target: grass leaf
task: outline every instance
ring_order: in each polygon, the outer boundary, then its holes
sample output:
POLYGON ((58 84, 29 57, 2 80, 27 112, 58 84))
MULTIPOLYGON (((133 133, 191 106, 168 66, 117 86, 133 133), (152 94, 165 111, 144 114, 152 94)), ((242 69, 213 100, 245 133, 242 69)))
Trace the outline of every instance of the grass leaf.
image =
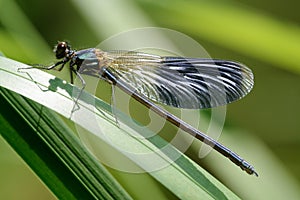
MULTIPOLYGON (((129 117, 116 109, 114 112, 120 122, 120 127, 115 125, 115 118, 109 105, 90 94, 84 91, 78 103, 81 108, 72 113, 74 102, 73 98, 77 97, 79 89, 49 74, 39 70, 34 69, 18 71, 18 68, 25 68, 29 66, 2 57, 0 60, 0 85, 33 100, 44 106, 51 109, 75 122, 81 127, 89 131, 96 141, 104 141, 110 149, 115 149, 121 156, 127 158, 126 162, 130 163, 130 169, 141 169, 147 172, 172 192, 180 199, 196 199, 200 198, 211 199, 235 199, 239 198, 199 166, 161 138, 145 128, 140 126, 129 117), (151 135, 148 139, 140 136, 151 135)), ((98 174, 98 167, 101 168, 85 148, 77 140, 73 133, 67 134, 68 130, 67 126, 60 121, 53 118, 49 111, 44 111, 44 107, 33 105, 29 102, 29 106, 15 106, 18 113, 36 129, 43 133, 45 128, 45 134, 42 138, 83 184, 90 193, 96 197, 104 197, 108 196, 119 199, 122 196, 129 198, 125 192, 120 188, 114 191, 112 186, 118 186, 118 184, 111 180, 107 181, 105 180, 109 175, 98 174), (52 132, 57 133, 55 138, 51 137, 52 132), (71 159, 66 159, 66 154, 70 154, 71 159), (71 152, 63 152, 64 147, 71 152), (99 188, 96 182, 104 186, 99 188), (86 169, 91 174, 84 174, 86 169), (27 112, 32 114, 27 116, 27 112), (46 131, 48 127, 51 131, 46 131)), ((18 102, 14 103, 15 97, 2 92, 6 99, 14 105, 21 104, 18 102)), ((115 157, 112 151, 101 151, 103 157, 110 158, 115 157)), ((13 119, 7 118, 9 123, 11 119, 10 127, 14 128, 17 125, 13 123, 13 119)), ((48 176, 41 178, 49 185, 48 176)), ((119 166, 124 165, 117 159, 119 166)), ((34 152, 39 154, 40 149, 34 152)), ((34 163, 34 161, 28 161, 28 163, 34 163)), ((54 188, 54 194, 58 194, 54 188)), ((16 127, 17 132, 21 131, 16 127)), ((43 164, 47 167, 48 163, 43 164)), ((37 173, 43 176, 43 173, 37 173)), ((71 191, 70 194, 75 195, 71 191)))
MULTIPOLYGON (((94 159, 74 134, 57 115, 43 106, 23 97, 18 94, 1 87, 1 117, 0 130, 2 135, 8 142, 27 163, 37 174, 59 199, 131 199, 128 195, 107 171, 107 170, 94 159)), ((1 80, 9 84, 13 84, 19 81, 8 81, 8 79, 2 77, 6 74, 2 67, 1 71, 1 80)))

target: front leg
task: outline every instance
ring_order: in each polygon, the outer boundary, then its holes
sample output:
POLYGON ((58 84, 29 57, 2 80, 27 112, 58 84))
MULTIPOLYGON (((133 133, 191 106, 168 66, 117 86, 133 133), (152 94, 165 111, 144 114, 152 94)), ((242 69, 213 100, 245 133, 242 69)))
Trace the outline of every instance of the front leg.
POLYGON ((73 76, 73 72, 77 73, 76 72, 76 71, 73 66, 75 66, 70 64, 70 71, 69 69, 70 75, 70 80, 71 84, 74 84, 73 76))
POLYGON ((18 68, 18 72, 19 71, 23 69, 38 69, 47 70, 51 70, 55 68, 57 66, 61 65, 61 67, 57 70, 60 71, 61 71, 65 64, 65 61, 60 61, 56 63, 47 67, 48 66, 39 66, 41 65, 29 67, 23 68, 18 68))

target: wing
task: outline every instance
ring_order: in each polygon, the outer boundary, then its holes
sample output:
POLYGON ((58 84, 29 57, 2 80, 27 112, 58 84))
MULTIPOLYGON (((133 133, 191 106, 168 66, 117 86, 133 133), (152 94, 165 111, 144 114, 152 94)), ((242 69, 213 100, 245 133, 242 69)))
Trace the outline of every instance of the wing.
POLYGON ((106 56, 112 61, 110 67, 118 78, 135 88, 139 93, 156 102, 175 107, 181 108, 198 109, 209 108, 227 104, 243 97, 253 88, 253 75, 250 69, 239 63, 222 60, 202 59, 194 58, 172 57, 162 57, 154 55, 137 52, 125 52, 115 51, 113 52, 107 52, 106 56))

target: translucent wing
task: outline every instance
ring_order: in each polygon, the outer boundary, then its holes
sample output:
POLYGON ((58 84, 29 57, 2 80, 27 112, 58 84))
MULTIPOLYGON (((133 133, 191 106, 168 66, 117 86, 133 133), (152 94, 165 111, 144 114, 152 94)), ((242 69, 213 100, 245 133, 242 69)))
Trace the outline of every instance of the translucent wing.
POLYGON ((115 51, 113 52, 107 52, 106 57, 110 61, 110 67, 118 78, 130 85, 143 95, 154 101, 174 107, 196 109, 209 108, 227 104, 243 97, 253 88, 253 75, 250 69, 239 63, 228 61, 220 60, 174 57, 162 57, 154 55, 137 52, 125 52, 115 51))

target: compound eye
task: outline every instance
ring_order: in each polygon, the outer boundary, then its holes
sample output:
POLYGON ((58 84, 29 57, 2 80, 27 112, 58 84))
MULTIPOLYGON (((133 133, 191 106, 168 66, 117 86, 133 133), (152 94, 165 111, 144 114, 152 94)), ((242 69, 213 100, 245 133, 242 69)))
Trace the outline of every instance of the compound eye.
POLYGON ((58 42, 58 43, 54 49, 55 55, 56 53, 56 58, 59 59, 64 58, 66 56, 70 49, 70 47, 67 42, 58 42))

